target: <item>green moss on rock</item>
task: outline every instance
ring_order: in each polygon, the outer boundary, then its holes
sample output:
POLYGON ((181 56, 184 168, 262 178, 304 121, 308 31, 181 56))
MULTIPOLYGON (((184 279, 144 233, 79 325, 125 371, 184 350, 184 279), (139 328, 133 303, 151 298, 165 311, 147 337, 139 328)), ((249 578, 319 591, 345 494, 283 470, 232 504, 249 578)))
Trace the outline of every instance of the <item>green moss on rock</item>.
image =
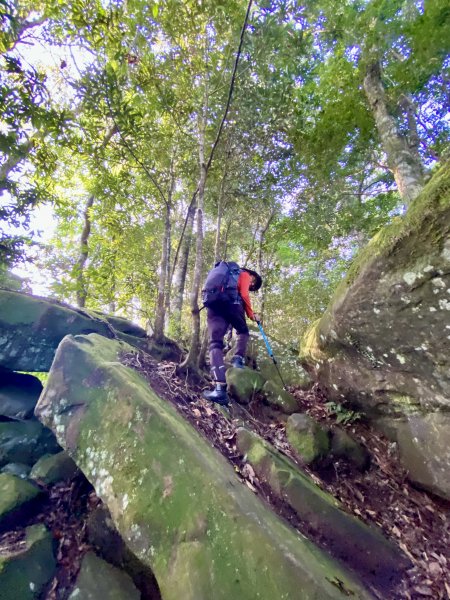
POLYGON ((41 490, 36 486, 12 474, 6 473, 0 473, 0 521, 15 511, 41 494, 41 490))
POLYGON ((59 438, 75 459, 109 509, 115 524, 128 546, 142 562, 152 568, 165 600, 211 598, 226 600, 231 598, 292 599, 302 590, 303 599, 341 598, 341 593, 330 581, 338 577, 357 599, 371 597, 353 578, 312 544, 301 538, 272 512, 247 488, 239 483, 231 466, 165 401, 160 398, 136 372, 117 363, 117 355, 128 348, 121 342, 106 340, 94 334, 64 340, 58 349, 46 387, 37 407, 37 414, 58 431, 59 438), (75 378, 69 376, 71 364, 77 373, 75 378))
POLYGON ((259 372, 249 369, 244 369, 232 368, 227 370, 226 377, 229 392, 236 401, 242 404, 247 404, 254 398, 256 393, 260 392, 265 384, 265 380, 259 372))
POLYGON ((268 484, 281 501, 287 502, 300 518, 304 522, 326 541, 327 547, 331 549, 333 555, 344 561, 348 561, 364 573, 366 578, 376 585, 379 591, 384 591, 389 596, 388 590, 393 588, 397 584, 399 573, 410 564, 399 549, 385 539, 380 531, 366 525, 344 511, 342 505, 333 497, 319 488, 306 474, 298 470, 297 466, 258 435, 243 428, 238 428, 236 443, 238 449, 252 466, 256 474, 261 481, 268 484))
POLYGON ((323 457, 328 453, 330 444, 328 433, 316 422, 312 418, 305 414, 296 413, 290 416, 287 421, 286 430, 287 439, 294 449, 307 465, 323 457))
POLYGON ((51 534, 42 524, 27 527, 25 531, 25 544, 21 544, 19 550, 3 551, 0 561, 0 599, 5 600, 34 600, 40 598, 43 590, 54 574, 56 566, 53 550, 53 543, 51 534))

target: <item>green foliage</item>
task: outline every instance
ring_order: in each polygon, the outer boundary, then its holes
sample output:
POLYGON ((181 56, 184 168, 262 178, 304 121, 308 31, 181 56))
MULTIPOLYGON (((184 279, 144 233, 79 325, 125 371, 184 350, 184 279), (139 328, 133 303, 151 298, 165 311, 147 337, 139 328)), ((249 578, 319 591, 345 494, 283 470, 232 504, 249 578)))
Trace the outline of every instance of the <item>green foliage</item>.
POLYGON ((340 403, 330 402, 325 402, 325 406, 327 409, 328 415, 335 417, 337 424, 349 425, 361 419, 361 415, 360 413, 349 408, 340 403))
MULTIPOLYGON (((50 290, 57 297, 72 302, 85 290, 87 307, 115 311, 145 323, 154 319, 166 214, 171 215, 170 269, 179 243, 187 208, 198 181, 199 115, 206 114, 206 161, 229 99, 230 81, 247 3, 237 0, 224 4, 222 0, 112 3, 48 0, 32 5, 8 0, 2 4, 0 99, 1 200, 0 218, 7 226, 0 236, 0 262, 11 263, 23 255, 31 211, 44 201, 53 203, 57 233, 39 254, 38 265, 48 276, 50 290), (57 68, 28 63, 19 52, 23 41, 70 49, 76 61, 57 68)), ((284 0, 254 4, 245 37, 229 114, 208 176, 205 198, 204 275, 214 261, 219 216, 220 222, 219 255, 263 271, 264 285, 257 302, 272 333, 295 346, 307 326, 322 314, 355 253, 402 208, 384 155, 362 85, 367 65, 379 59, 389 107, 401 131, 408 134, 407 100, 414 108, 421 153, 426 168, 447 154, 449 146, 449 10, 445 0, 429 0, 422 12, 419 4, 376 0, 321 0, 299 4, 284 0)), ((185 302, 181 321, 173 325, 180 340, 189 339, 190 314, 185 302)), ((195 255, 192 246, 184 288, 186 301, 191 288, 195 255)))

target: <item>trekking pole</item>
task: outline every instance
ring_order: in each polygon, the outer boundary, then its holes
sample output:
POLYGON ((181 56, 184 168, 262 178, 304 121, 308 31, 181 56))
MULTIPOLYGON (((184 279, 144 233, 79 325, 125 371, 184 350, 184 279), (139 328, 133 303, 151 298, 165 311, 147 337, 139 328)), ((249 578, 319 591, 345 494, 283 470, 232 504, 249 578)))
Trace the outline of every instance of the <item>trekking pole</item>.
POLYGON ((263 329, 260 321, 257 321, 257 324, 261 333, 267 349, 268 353, 272 360, 275 366, 281 381, 283 385, 283 389, 287 391, 287 389, 282 377, 275 357, 273 353, 272 349, 265 333, 263 329))

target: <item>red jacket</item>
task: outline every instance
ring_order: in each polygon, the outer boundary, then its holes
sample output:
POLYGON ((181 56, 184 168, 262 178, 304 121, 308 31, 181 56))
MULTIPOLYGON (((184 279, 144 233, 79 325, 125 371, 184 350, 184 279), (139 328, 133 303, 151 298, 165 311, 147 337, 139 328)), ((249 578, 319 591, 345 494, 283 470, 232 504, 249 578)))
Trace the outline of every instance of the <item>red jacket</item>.
POLYGON ((254 319, 254 315, 249 294, 249 290, 251 283, 251 275, 245 271, 241 271, 237 283, 237 288, 240 295, 243 301, 245 312, 250 319, 254 319))

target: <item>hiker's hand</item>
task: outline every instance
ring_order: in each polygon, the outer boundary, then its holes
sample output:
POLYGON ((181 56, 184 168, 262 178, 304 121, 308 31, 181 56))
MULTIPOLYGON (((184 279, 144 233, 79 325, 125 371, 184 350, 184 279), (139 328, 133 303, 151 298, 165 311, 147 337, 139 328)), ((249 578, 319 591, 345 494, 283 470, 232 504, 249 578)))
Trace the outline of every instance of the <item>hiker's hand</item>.
POLYGON ((255 313, 253 315, 253 319, 255 322, 259 322, 260 324, 261 320, 261 319, 259 315, 255 313))

